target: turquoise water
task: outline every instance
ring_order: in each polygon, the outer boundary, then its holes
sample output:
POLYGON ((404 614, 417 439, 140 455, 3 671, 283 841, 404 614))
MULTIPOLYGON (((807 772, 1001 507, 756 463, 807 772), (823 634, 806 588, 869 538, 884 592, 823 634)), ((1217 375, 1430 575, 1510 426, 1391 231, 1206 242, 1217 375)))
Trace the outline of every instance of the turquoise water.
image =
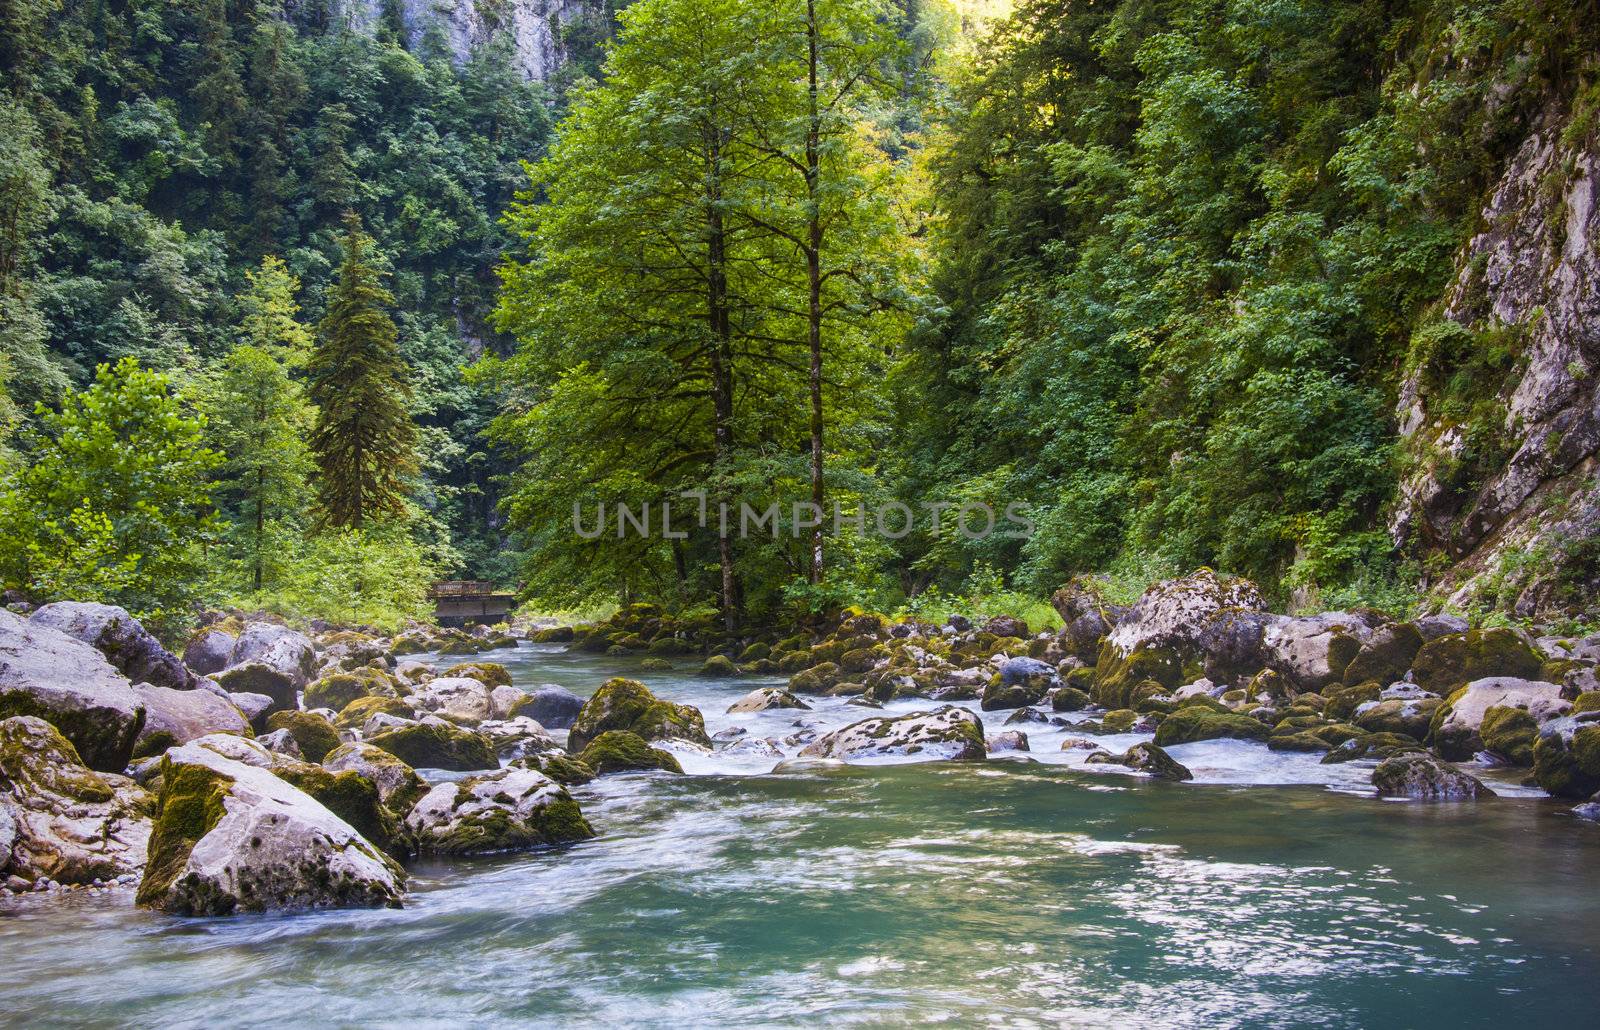
MULTIPOLYGON (((1042 763, 902 764, 780 775, 746 769, 753 759, 692 756, 700 771, 684 777, 614 777, 577 793, 601 837, 570 849, 415 869, 406 909, 189 922, 136 911, 128 898, 23 899, 0 914, 0 1020, 13 1025, 84 1024, 723 1025, 945 1022, 952 1025, 1473 1026, 1547 1020, 1590 1026, 1600 1001, 1600 828, 1573 820, 1564 805, 1530 795, 1471 806, 1377 802, 1313 762, 1283 763, 1254 745, 1198 746, 1187 758, 1209 783, 1169 784, 1042 763)), ((520 685, 558 681, 584 692, 620 667, 614 660, 525 649, 511 660, 520 685)), ((671 675, 646 678, 658 692, 702 705, 714 730, 732 722, 720 711, 752 682, 718 683, 671 675)), ((826 726, 864 714, 829 702, 826 710, 759 717, 761 735, 799 719, 826 726)))

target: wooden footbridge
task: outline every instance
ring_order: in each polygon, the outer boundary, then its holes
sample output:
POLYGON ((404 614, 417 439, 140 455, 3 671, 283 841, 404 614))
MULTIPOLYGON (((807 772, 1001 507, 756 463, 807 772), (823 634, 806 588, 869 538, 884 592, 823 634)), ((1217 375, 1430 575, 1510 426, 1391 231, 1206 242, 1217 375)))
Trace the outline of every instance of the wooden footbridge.
POLYGON ((476 624, 491 624, 504 621, 513 606, 515 594, 509 591, 496 591, 492 583, 485 581, 440 581, 433 584, 429 591, 429 598, 434 602, 437 621, 442 626, 464 626, 476 624))

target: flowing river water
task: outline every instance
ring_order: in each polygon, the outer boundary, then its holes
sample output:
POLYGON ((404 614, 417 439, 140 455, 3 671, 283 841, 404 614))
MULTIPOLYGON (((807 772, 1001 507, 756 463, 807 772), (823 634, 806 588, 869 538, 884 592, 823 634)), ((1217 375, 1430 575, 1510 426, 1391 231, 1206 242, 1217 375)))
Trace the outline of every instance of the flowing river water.
MULTIPOLYGON (((677 750, 688 775, 614 775, 574 791, 600 836, 573 848, 415 867, 405 909, 185 921, 134 909, 131 894, 23 898, 0 907, 0 1024, 20 1026, 629 1025, 675 1026, 942 1022, 953 1025, 1386 1026, 1593 1025, 1600 1008, 1600 828, 1507 778, 1491 780, 1501 799, 1468 805, 1376 801, 1367 786, 1371 763, 1331 766, 1246 743, 1209 742, 1170 749, 1197 777, 1179 785, 1079 765, 1083 754, 1058 750, 1066 731, 1031 724, 1032 759, 887 764, 772 772, 777 759, 748 744, 708 755, 677 750)), ((826 698, 813 710, 726 716, 729 702, 768 680, 713 681, 679 673, 640 673, 636 661, 527 645, 499 655, 522 688, 555 682, 586 695, 612 674, 638 675, 662 696, 701 707, 711 733, 739 724, 751 739, 840 726, 873 713, 826 698)), ((1112 751, 1143 737, 1105 737, 1112 751)), ((890 711, 913 711, 929 702, 895 702, 890 711)), ((991 735, 1007 713, 985 713, 991 735)))

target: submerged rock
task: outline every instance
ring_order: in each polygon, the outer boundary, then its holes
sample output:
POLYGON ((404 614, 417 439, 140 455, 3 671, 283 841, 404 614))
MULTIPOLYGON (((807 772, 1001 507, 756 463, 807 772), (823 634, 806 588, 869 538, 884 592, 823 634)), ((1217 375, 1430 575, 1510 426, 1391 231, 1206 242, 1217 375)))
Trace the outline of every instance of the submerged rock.
POLYGON ((1495 796, 1493 792, 1474 777, 1426 753, 1417 752, 1400 754, 1383 760, 1372 773, 1372 782, 1380 796, 1438 800, 1467 800, 1495 796))
POLYGON ((569 749, 581 750, 602 733, 611 730, 626 730, 646 740, 679 739, 709 748, 711 744, 700 712, 691 706, 677 704, 659 699, 643 683, 619 677, 605 682, 586 703, 575 720, 569 734, 569 749))
POLYGON ((413 807, 405 822, 423 852, 450 855, 467 855, 511 851, 583 840, 595 836, 576 802, 556 781, 533 769, 513 767, 482 776, 436 785, 413 807))
POLYGON ((1161 747, 1152 743, 1141 743, 1132 746, 1120 756, 1112 756, 1109 752, 1098 751, 1087 758, 1085 764, 1116 764, 1145 773, 1154 778, 1180 782, 1194 779, 1192 772, 1174 759, 1161 747))
POLYGON ((140 872, 144 866, 152 798, 132 781, 118 775, 99 775, 82 764, 72 744, 42 718, 23 716, 0 720, 0 880, 12 875, 33 883, 45 878, 61 884, 82 884, 140 872))
POLYGON ((86 766, 104 772, 121 772, 127 765, 145 718, 144 702, 122 674, 116 670, 99 650, 54 628, 25 620, 8 610, 0 609, 0 717, 34 716, 49 722, 71 743, 86 766))
POLYGON ((394 863, 326 807, 269 770, 228 758, 198 741, 170 750, 163 761, 160 801, 149 848, 149 861, 136 898, 143 905, 182 915, 218 915, 286 909, 400 906, 405 876, 394 863))
POLYGON ((842 760, 912 755, 933 759, 980 760, 987 756, 982 722, 969 711, 951 705, 932 712, 918 712, 898 717, 876 717, 852 724, 818 738, 801 751, 801 756, 834 758, 842 760))

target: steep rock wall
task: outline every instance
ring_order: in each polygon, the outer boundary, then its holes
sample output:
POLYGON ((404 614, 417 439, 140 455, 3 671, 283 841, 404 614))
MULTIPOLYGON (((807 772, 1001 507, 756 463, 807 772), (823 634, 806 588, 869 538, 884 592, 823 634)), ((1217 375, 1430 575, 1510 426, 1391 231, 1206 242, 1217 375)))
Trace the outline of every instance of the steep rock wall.
POLYGON ((1515 153, 1482 213, 1480 230, 1465 248, 1439 324, 1401 383, 1398 416, 1408 468, 1390 529, 1397 545, 1435 557, 1436 582, 1458 603, 1487 602, 1522 614, 1580 608, 1592 602, 1600 577, 1600 396, 1596 390, 1600 363, 1600 165, 1592 132, 1574 126, 1567 104, 1553 105, 1515 153))

